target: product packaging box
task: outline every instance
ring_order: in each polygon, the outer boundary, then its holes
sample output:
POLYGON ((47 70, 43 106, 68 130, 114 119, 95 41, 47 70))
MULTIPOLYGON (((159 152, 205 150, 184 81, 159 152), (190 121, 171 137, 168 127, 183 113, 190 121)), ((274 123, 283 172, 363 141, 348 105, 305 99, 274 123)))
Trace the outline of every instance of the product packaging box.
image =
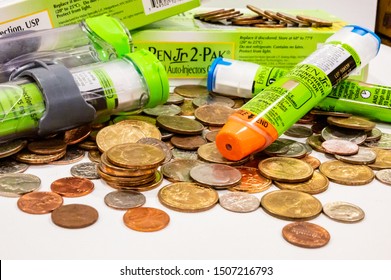
MULTIPOLYGON (((228 20, 226 24, 220 23, 206 22, 193 17, 200 14, 213 11, 217 9, 198 8, 143 27, 132 32, 135 47, 148 49, 157 56, 164 65, 169 77, 174 84, 184 79, 192 79, 196 84, 198 79, 206 79, 211 62, 217 57, 221 57, 257 63, 268 66, 290 69, 309 55, 330 36, 347 23, 323 11, 318 10, 298 11, 291 10, 284 12, 293 15, 305 15, 332 22, 332 27, 288 27, 263 28, 248 26, 237 26, 230 24, 228 20)), ((239 9, 243 13, 242 17, 255 15, 252 11, 239 9)), ((357 78, 363 80, 367 71, 361 71, 357 78)))
POLYGON ((391 39, 391 1, 387 0, 379 0, 378 3, 377 11, 376 24, 376 29, 375 31, 381 35, 388 37, 388 39, 391 39))
POLYGON ((21 31, 47 29, 77 23, 86 18, 105 14, 116 17, 119 19, 131 30, 145 25, 183 12, 194 8, 200 6, 200 0, 112 0, 108 1, 98 0, 56 0, 52 1, 46 0, 2 0, 0 3, 0 35, 5 35, 21 31))

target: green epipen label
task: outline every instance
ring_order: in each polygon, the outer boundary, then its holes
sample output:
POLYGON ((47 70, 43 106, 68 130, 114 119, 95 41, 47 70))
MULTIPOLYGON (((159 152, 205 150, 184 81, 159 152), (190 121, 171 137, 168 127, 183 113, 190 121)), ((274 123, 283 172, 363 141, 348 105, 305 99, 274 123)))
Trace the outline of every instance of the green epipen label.
POLYGON ((6 85, 0 86, 0 137, 26 132, 37 129, 39 122, 45 111, 45 107, 43 97, 41 91, 35 83, 27 83, 29 84, 17 85, 6 85))
POLYGON ((261 66, 257 69, 254 79, 252 91, 253 95, 254 96, 260 92, 265 88, 273 83, 279 78, 283 76, 287 71, 282 69, 277 68, 273 67, 261 66))

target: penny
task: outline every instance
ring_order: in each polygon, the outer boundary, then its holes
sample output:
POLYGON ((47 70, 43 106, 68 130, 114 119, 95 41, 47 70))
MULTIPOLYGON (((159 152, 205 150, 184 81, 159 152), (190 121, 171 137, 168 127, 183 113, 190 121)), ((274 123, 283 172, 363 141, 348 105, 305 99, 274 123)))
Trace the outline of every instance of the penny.
POLYGON ((174 146, 181 149, 188 150, 196 150, 202 145, 207 143, 207 142, 202 136, 198 135, 193 135, 195 136, 173 136, 170 140, 173 145, 174 146))
POLYGON ((123 217, 123 220, 126 226, 134 230, 144 232, 153 232, 158 231, 164 228, 169 224, 170 218, 168 214, 162 210, 156 208, 146 207, 138 207, 140 208, 135 208, 127 210, 123 217))
POLYGON ((168 180, 172 182, 192 182, 193 180, 190 176, 190 170, 194 167, 205 163, 202 162, 197 160, 189 159, 175 159, 175 160, 165 164, 161 166, 161 171, 164 177, 168 180))
POLYGON ((363 165, 357 165, 346 163, 336 160, 327 161, 322 163, 319 168, 320 172, 324 174, 329 180, 339 184, 348 185, 364 185, 370 183, 374 178, 374 174, 371 168, 367 166, 363 165))
POLYGON ((352 223, 360 221, 364 219, 365 215, 364 211, 359 207, 353 204, 347 202, 337 201, 336 202, 332 202, 324 204, 323 207, 323 213, 330 218, 339 222, 352 223))
POLYGON ((312 156, 308 155, 307 155, 304 157, 299 159, 311 165, 314 170, 318 168, 319 167, 321 163, 320 160, 312 156))
POLYGON ((296 124, 292 126, 287 130, 283 133, 287 136, 299 138, 306 138, 312 135, 313 133, 311 129, 305 126, 296 124))
POLYGON ((269 214, 278 218, 291 220, 294 219, 298 219, 305 220, 314 218, 319 215, 322 210, 322 205, 320 201, 316 198, 310 194, 298 191, 290 190, 276 190, 278 191, 273 191, 266 194, 261 198, 261 204, 264 210, 269 214))
POLYGON ((78 142, 78 147, 84 150, 98 150, 98 147, 96 141, 92 140, 88 140, 88 139, 83 141, 79 143, 78 142))
POLYGON ((235 11, 226 11, 222 13, 219 14, 206 17, 203 18, 204 21, 216 22, 224 20, 229 20, 237 17, 243 15, 243 14, 239 12, 241 11, 237 11, 233 10, 235 11))
POLYGON ((65 131, 64 135, 63 140, 67 145, 71 145, 76 144, 84 140, 90 135, 91 131, 91 126, 89 125, 83 125, 85 126, 80 126, 70 130, 65 131))
POLYGON ((258 167, 262 175, 269 179, 274 180, 281 182, 286 182, 290 183, 299 182, 303 182, 308 180, 312 177, 313 173, 313 168, 307 163, 298 159, 293 158, 281 157, 273 157, 260 161, 258 167))
POLYGON ((107 159, 112 163, 118 166, 128 168, 132 168, 149 169, 157 167, 163 162, 165 158, 165 154, 162 149, 152 145, 146 144, 132 143, 117 145, 113 147, 107 151, 107 159))
POLYGON ((228 107, 232 108, 235 104, 235 102, 230 98, 222 96, 212 95, 207 95, 205 96, 201 96, 193 99, 192 102, 195 107, 200 107, 206 105, 219 105, 228 107))
POLYGON ((313 110, 310 111, 310 114, 314 115, 323 116, 334 116, 343 118, 344 117, 349 117, 353 115, 349 113, 348 113, 332 111, 326 111, 313 109, 313 110))
POLYGON ((279 188, 285 190, 292 190, 304 192, 310 194, 317 194, 326 191, 329 185, 329 181, 327 177, 321 173, 316 171, 315 171, 312 176, 308 181, 296 183, 286 183, 275 181, 274 184, 279 188))
POLYGON ((148 191, 160 186, 163 180, 163 178, 162 174, 158 171, 156 171, 154 176, 156 176, 154 180, 148 183, 142 184, 138 184, 131 186, 128 184, 123 184, 116 182, 110 182, 106 181, 107 184, 112 187, 117 189, 124 190, 133 190, 141 192, 144 191, 148 191))
POLYGON ((63 205, 51 212, 51 218, 54 224, 61 227, 65 228, 74 229, 84 228, 89 226, 95 223, 98 219, 98 213, 96 209, 90 206, 82 204, 70 204, 66 205, 63 205))
POLYGON ((91 161, 99 163, 100 161, 101 156, 101 152, 98 150, 90 150, 92 151, 88 151, 88 157, 91 161))
POLYGON ((303 15, 297 15, 296 17, 300 20, 307 22, 308 22, 317 26, 322 27, 329 27, 333 25, 334 24, 330 21, 329 21, 319 18, 311 16, 303 15))
POLYGON ((243 18, 236 18, 232 20, 231 21, 232 25, 240 25, 238 26, 249 25, 265 23, 265 20, 257 17, 253 17, 252 19, 250 18, 247 19, 243 18))
POLYGON ((321 144, 322 144, 323 140, 320 135, 313 135, 309 137, 308 137, 306 141, 306 143, 310 146, 315 150, 322 153, 325 153, 325 151, 321 144))
POLYGON ((56 154, 46 154, 48 155, 42 154, 38 154, 32 153, 26 149, 19 152, 15 155, 15 159, 20 162, 31 164, 31 165, 36 164, 45 164, 50 163, 57 160, 61 158, 66 154, 66 150, 63 150, 63 151, 56 154))
POLYGON ((181 86, 176 86, 174 89, 174 93, 178 94, 184 97, 194 98, 205 95, 208 95, 209 93, 208 88, 207 90, 206 86, 200 85, 179 85, 181 86))
POLYGON ((28 164, 22 163, 21 163, 10 158, 3 158, 5 159, 0 159, 0 174, 19 173, 21 173, 27 170, 29 166, 28 164))
POLYGON ((168 105, 173 104, 178 105, 183 103, 184 101, 184 97, 180 96, 181 95, 174 93, 170 93, 172 94, 169 94, 168 98, 165 104, 168 105))
POLYGON ((240 171, 241 175, 241 180, 240 184, 234 186, 229 188, 228 190, 232 191, 236 191, 250 193, 258 193, 266 190, 270 188, 272 181, 269 179, 262 176, 257 168, 248 167, 242 166, 238 167, 235 168, 240 171))
POLYGON ((229 116, 235 112, 235 109, 220 105, 205 105, 196 109, 194 113, 195 118, 199 121, 204 124, 218 126, 223 126, 227 121, 229 116))
POLYGON ((282 23, 286 23, 292 25, 297 25, 296 23, 290 20, 286 17, 282 17, 280 16, 275 12, 269 10, 265 10, 264 13, 271 17, 278 22, 282 23))
POLYGON ((380 140, 380 139, 382 135, 382 131, 379 129, 375 127, 376 128, 374 128, 370 131, 367 132, 367 135, 366 142, 371 141, 376 141, 380 140))
POLYGON ((162 139, 160 140, 165 141, 166 141, 170 139, 174 134, 174 133, 167 131, 161 128, 159 128, 160 131, 162 135, 162 139))
POLYGON ((358 152, 357 154, 346 156, 339 155, 335 155, 335 158, 343 162, 354 164, 370 164, 375 162, 377 156, 376 152, 369 148, 359 147, 358 152))
POLYGON ((193 105, 193 103, 191 99, 185 99, 183 103, 180 105, 181 111, 180 115, 183 116, 194 116, 194 113, 195 109, 193 105))
POLYGON ((198 158, 198 156, 197 151, 183 150, 184 149, 173 148, 172 151, 174 160, 175 159, 180 159, 197 160, 198 158))
POLYGON ((391 169, 384 169, 377 171, 375 175, 376 179, 385 184, 390 185, 391 185, 391 169))
POLYGON ((120 186, 127 187, 131 187, 138 186, 143 184, 147 184, 153 182, 156 178, 156 169, 154 173, 138 176, 129 177, 115 176, 105 173, 100 169, 98 169, 98 173, 103 180, 107 183, 112 183, 120 186))
POLYGON ((53 192, 31 192, 21 196, 18 200, 17 203, 18 208, 24 212, 32 214, 44 214, 49 213, 59 207, 63 204, 63 198, 59 195, 53 192))
POLYGON ((359 148, 357 144, 347 140, 339 139, 332 139, 322 142, 322 147, 326 153, 338 155, 353 155, 358 153, 359 149, 359 148))
POLYGON ((387 150, 391 150, 391 134, 387 133, 382 133, 382 134, 379 140, 377 141, 369 141, 364 143, 365 146, 370 147, 374 147, 383 149, 387 150))
POLYGON ((94 186, 93 182, 88 179, 84 178, 70 177, 65 177, 56 180, 52 182, 50 187, 52 191, 65 197, 77 197, 84 196, 90 193, 94 190, 94 186))
POLYGON ((274 18, 266 14, 263 10, 256 7, 252 5, 246 5, 247 8, 252 11, 261 16, 270 20, 274 20, 274 18))
POLYGON ((311 126, 311 131, 312 129, 313 133, 317 134, 321 134, 324 128, 325 129, 328 125, 328 124, 326 120, 324 120, 318 121, 318 120, 311 126))
POLYGON ((205 137, 207 141, 211 142, 215 142, 217 134, 219 133, 219 130, 213 130, 215 131, 210 131, 205 134, 205 137))
POLYGON ((145 138, 141 138, 141 139, 137 141, 137 143, 146 144, 158 147, 159 148, 165 153, 165 160, 161 163, 164 164, 168 162, 172 159, 173 155, 172 154, 171 149, 166 143, 161 140, 155 138, 147 137, 145 138))
POLYGON ((293 245, 305 248, 319 248, 324 246, 328 243, 330 239, 330 235, 328 231, 322 227, 318 225, 312 223, 306 222, 296 222, 286 225, 282 230, 282 234, 284 239, 293 245))
POLYGON ((218 194, 214 189, 194 183, 188 182, 180 182, 176 183, 172 183, 162 187, 159 191, 158 194, 159 201, 165 206, 170 209, 177 211, 186 212, 198 212, 205 211, 215 206, 218 201, 218 194))
POLYGON ((306 27, 311 25, 307 22, 309 21, 304 21, 297 18, 296 16, 288 14, 289 13, 280 12, 275 13, 282 18, 286 20, 288 20, 295 23, 296 24, 300 25, 302 27, 306 27))
POLYGON ((97 171, 98 165, 97 163, 91 162, 83 162, 85 163, 80 163, 71 167, 70 171, 72 176, 80 178, 95 179, 99 179, 100 177, 97 171))
POLYGON ((190 176, 192 179, 200 184, 209 186, 218 189, 222 189, 226 188, 231 187, 240 183, 241 177, 241 172, 235 168, 227 165, 221 164, 201 164, 203 165, 198 165, 194 167, 190 170, 190 176))
POLYGON ((181 113, 181 109, 179 106, 172 104, 168 105, 158 105, 152 108, 147 108, 143 109, 143 113, 148 114, 146 115, 154 116, 156 117, 165 115, 166 116, 172 116, 177 115, 181 113))
POLYGON ((225 158, 224 158, 218 150, 216 145, 215 142, 211 142, 213 143, 208 143, 203 145, 198 148, 197 152, 199 157, 205 161, 213 163, 217 163, 229 165, 241 165, 248 161, 250 157, 246 157, 241 160, 237 161, 232 161, 225 158))
POLYGON ((145 204, 146 200, 146 197, 141 193, 137 191, 128 190, 126 191, 114 191, 109 193, 104 197, 104 201, 106 205, 112 208, 117 209, 124 210, 132 208, 139 207, 145 204))
POLYGON ((322 130, 321 135, 323 139, 323 140, 338 139, 348 140, 358 145, 363 144, 367 137, 367 135, 365 131, 352 129, 341 128, 333 126, 327 126, 322 130))
POLYGON ((30 174, 23 174, 25 173, 20 174, 5 174, 0 176, 0 195, 10 197, 17 197, 24 194, 29 193, 36 190, 40 187, 41 183, 40 178, 34 175, 30 174))
POLYGON ((202 130, 203 132, 204 127, 201 123, 196 120, 195 120, 180 116, 159 116, 157 119, 157 126, 162 128, 168 131, 180 134, 193 135, 201 134, 202 130))
POLYGON ((66 150, 67 144, 61 139, 47 139, 43 140, 39 140, 31 142, 27 145, 27 149, 32 153, 38 154, 41 155, 48 155, 57 154, 62 152, 66 150))
POLYGON ((57 160, 50 162, 52 164, 58 165, 69 164, 77 162, 83 159, 85 154, 85 151, 76 147, 72 146, 70 147, 68 147, 64 156, 57 160))
POLYGON ((364 118, 355 116, 351 116, 346 118, 343 118, 330 116, 327 118, 327 122, 332 125, 339 127, 352 129, 363 130, 372 130, 376 125, 377 124, 364 118))
POLYGON ((265 22, 265 24, 255 24, 252 26, 259 28, 283 28, 287 27, 287 24, 285 23, 281 23, 277 24, 273 22, 265 22))
POLYGON ((260 207, 260 201, 256 197, 252 195, 247 193, 237 192, 226 193, 219 198, 219 203, 224 209, 235 212, 241 213, 245 213, 254 211, 260 207))
POLYGON ((0 158, 8 157, 9 156, 17 153, 23 149, 27 144, 28 143, 26 140, 22 140, 19 139, 15 140, 14 140, 3 143, 1 143, 0 148, 0 158))
POLYGON ((194 18, 198 19, 201 18, 206 17, 212 15, 218 14, 227 10, 223 9, 217 9, 219 10, 215 10, 208 12, 196 14, 195 13, 194 18))

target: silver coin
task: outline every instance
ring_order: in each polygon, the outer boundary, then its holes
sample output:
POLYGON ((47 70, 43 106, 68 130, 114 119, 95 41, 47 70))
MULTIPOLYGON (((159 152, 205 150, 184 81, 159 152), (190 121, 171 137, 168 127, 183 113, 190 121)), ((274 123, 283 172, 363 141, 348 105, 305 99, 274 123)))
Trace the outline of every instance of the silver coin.
POLYGON ((176 159, 189 159, 194 160, 198 159, 198 155, 197 151, 183 150, 184 149, 173 148, 172 150, 173 158, 176 159))
POLYGON ((26 171, 29 166, 28 164, 22 163, 9 158, 5 158, 0 160, 0 174, 19 173, 26 171))
POLYGON ((292 141, 291 142, 280 140, 282 139, 277 139, 265 149, 263 151, 267 154, 271 156, 276 156, 274 155, 282 154, 286 153, 289 149, 289 145, 295 141, 291 140, 288 141, 292 141))
POLYGON ((77 162, 83 159, 85 152, 84 150, 76 147, 68 147, 64 156, 58 160, 51 162, 51 164, 59 165, 64 164, 69 164, 77 162))
POLYGON ((370 164, 375 162, 377 156, 375 152, 371 149, 369 148, 359 147, 358 152, 358 153, 353 155, 347 156, 338 155, 334 155, 336 159, 337 159, 343 162, 354 164, 370 164))
POLYGON ((126 191, 114 191, 109 193, 104 197, 104 201, 106 204, 108 206, 115 209, 125 210, 127 209, 139 207, 145 204, 146 200, 146 197, 141 193, 137 191, 128 190, 126 191))
POLYGON ((347 223, 352 223, 360 221, 364 219, 365 215, 364 211, 359 207, 353 204, 346 202, 338 201, 336 202, 326 203, 323 207, 323 211, 325 215, 334 220, 347 223))
POLYGON ((247 193, 239 192, 232 192, 222 195, 219 199, 219 203, 223 208, 234 212, 245 213, 254 211, 259 208, 260 204, 260 203, 259 199, 252 195, 247 193))
POLYGON ((382 134, 379 140, 377 141, 373 141, 365 142, 364 145, 368 147, 375 147, 383 149, 390 150, 391 148, 391 134, 387 133, 382 133, 382 134))
POLYGON ((391 185, 391 169, 384 169, 377 171, 375 175, 375 178, 381 182, 388 185, 391 185))
POLYGON ((142 138, 136 142, 139 143, 152 145, 156 147, 161 148, 165 154, 165 160, 161 163, 163 164, 167 163, 172 159, 173 155, 171 151, 171 148, 164 142, 158 139, 149 137, 145 137, 147 138, 142 138))
POLYGON ((277 156, 284 157, 297 158, 301 158, 305 156, 308 152, 308 150, 307 145, 299 142, 295 142, 289 145, 288 146, 288 151, 284 153, 276 155, 277 156))
POLYGON ((322 130, 321 135, 323 140, 337 139, 341 139, 350 141, 357 144, 358 145, 362 144, 366 140, 367 136, 366 132, 362 130, 357 130, 345 128, 341 128, 332 126, 327 126, 322 130))
POLYGON ((85 162, 87 163, 82 163, 72 166, 71 170, 70 171, 72 175, 73 176, 78 178, 95 179, 99 179, 100 177, 98 173, 98 163, 94 162, 85 162))
POLYGON ((287 136, 289 136, 299 138, 305 138, 311 136, 313 133, 311 129, 305 126, 296 124, 292 126, 291 127, 283 133, 287 136))
POLYGON ((231 108, 235 105, 235 101, 227 97, 221 96, 209 95, 205 95, 207 96, 200 96, 196 98, 194 98, 192 102, 194 106, 199 107, 206 105, 219 105, 226 106, 231 108))
POLYGON ((228 165, 220 164, 204 164, 193 167, 190 171, 190 176, 192 179, 200 184, 220 189, 225 189, 237 185, 241 180, 242 175, 240 171, 233 167, 228 165))
POLYGON ((168 105, 158 105, 152 108, 147 108, 143 109, 143 112, 148 115, 157 117, 158 116, 166 115, 171 116, 177 115, 181 112, 181 108, 179 106, 172 104, 168 105))
POLYGON ((30 174, 23 174, 16 173, 18 174, 6 174, 0 176, 0 195, 4 196, 13 197, 17 197, 24 194, 37 190, 40 186, 41 182, 40 178, 34 175, 30 174))
POLYGON ((27 144, 28 142, 25 140, 16 139, 16 140, 9 141, 4 143, 1 143, 0 148, 0 158, 7 157, 18 152, 24 148, 27 144))
POLYGON ((175 93, 171 93, 168 98, 165 104, 166 105, 176 104, 174 105, 182 104, 184 101, 184 97, 180 95, 175 93))

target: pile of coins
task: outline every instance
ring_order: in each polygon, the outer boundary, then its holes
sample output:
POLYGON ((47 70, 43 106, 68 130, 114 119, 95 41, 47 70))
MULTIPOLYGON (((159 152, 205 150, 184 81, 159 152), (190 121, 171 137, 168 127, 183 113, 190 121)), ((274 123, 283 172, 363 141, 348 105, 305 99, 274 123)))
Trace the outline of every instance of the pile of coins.
POLYGON ((219 24, 242 26, 249 26, 261 28, 273 28, 296 27, 332 27, 333 22, 319 18, 305 15, 292 15, 285 12, 276 12, 269 10, 263 10, 257 7, 250 5, 245 6, 257 15, 245 15, 241 12, 234 9, 220 9, 194 15, 194 18, 205 22, 219 24))

